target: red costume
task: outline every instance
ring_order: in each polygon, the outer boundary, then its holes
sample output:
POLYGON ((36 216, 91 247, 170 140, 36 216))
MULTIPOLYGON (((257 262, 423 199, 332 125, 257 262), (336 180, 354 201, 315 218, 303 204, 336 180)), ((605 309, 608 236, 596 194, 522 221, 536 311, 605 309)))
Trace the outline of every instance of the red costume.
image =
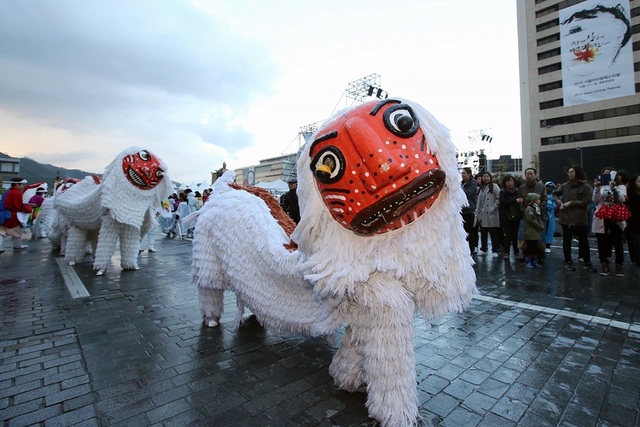
POLYGON ((4 202, 5 208, 11 212, 11 217, 4 222, 3 226, 8 229, 14 228, 22 225, 17 217, 17 212, 32 213, 32 207, 23 203, 22 190, 16 186, 12 186, 7 193, 4 202))

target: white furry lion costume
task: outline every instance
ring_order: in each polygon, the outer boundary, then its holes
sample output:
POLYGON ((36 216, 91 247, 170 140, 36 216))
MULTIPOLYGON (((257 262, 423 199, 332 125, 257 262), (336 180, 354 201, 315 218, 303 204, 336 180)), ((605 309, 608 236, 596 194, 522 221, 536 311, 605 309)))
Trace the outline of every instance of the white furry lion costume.
POLYGON ((200 304, 206 323, 216 323, 222 311, 222 292, 226 289, 235 291, 241 304, 249 307, 262 323, 288 331, 324 334, 342 323, 347 324, 343 341, 330 366, 330 373, 339 387, 350 392, 366 388, 368 413, 384 426, 414 425, 419 417, 416 387, 412 321, 418 309, 426 319, 465 309, 475 291, 475 276, 459 212, 466 199, 460 186, 454 147, 445 128, 421 107, 406 100, 389 99, 370 102, 339 113, 323 125, 306 145, 297 164, 301 220, 290 239, 298 245, 298 251, 289 252, 292 242, 264 202, 248 192, 217 184, 197 222, 194 238, 192 276, 199 289, 200 304))
POLYGON ((130 147, 119 154, 106 168, 100 185, 93 183, 91 177, 86 178, 57 197, 54 206, 70 226, 65 257, 72 263, 81 261, 87 237, 94 233, 98 233, 93 266, 98 275, 103 275, 115 251, 118 240, 120 241, 121 267, 126 270, 137 270, 138 251, 141 237, 152 223, 154 210, 172 191, 171 182, 166 172, 168 167, 150 151, 137 147, 130 147))

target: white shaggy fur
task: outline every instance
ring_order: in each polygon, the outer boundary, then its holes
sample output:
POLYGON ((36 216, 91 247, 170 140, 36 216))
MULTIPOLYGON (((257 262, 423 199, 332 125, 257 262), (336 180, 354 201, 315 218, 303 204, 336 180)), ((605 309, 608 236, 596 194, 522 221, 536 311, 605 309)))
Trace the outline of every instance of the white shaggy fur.
POLYGON ((99 185, 89 176, 62 193, 58 194, 54 197, 53 204, 55 212, 53 218, 56 222, 55 229, 62 236, 66 236, 66 243, 63 248, 65 259, 71 265, 82 262, 86 251, 87 244, 91 243, 95 250, 97 235, 101 222, 101 211, 95 207, 99 205, 99 185))
POLYGON ((72 263, 80 261, 83 256, 87 236, 94 237, 97 242, 95 247, 93 268, 99 274, 103 274, 107 267, 119 241, 120 245, 121 267, 128 270, 137 270, 138 251, 141 237, 152 223, 153 219, 152 211, 172 192, 171 181, 167 173, 166 165, 162 164, 165 176, 155 188, 148 190, 139 189, 129 182, 122 171, 122 161, 126 156, 142 151, 140 147, 130 147, 119 154, 106 168, 100 185, 91 184, 92 178, 88 177, 55 198, 54 206, 69 226, 65 257, 72 263))
POLYGON ((445 185, 436 201, 427 212, 411 224, 394 231, 366 237, 356 235, 335 222, 322 201, 310 169, 309 143, 298 160, 298 192, 301 220, 291 238, 300 245, 297 252, 289 253, 281 246, 289 240, 267 211, 263 202, 245 192, 231 189, 215 191, 207 202, 212 208, 198 219, 195 232, 193 258, 193 280, 200 288, 200 303, 204 315, 219 318, 222 308, 222 289, 234 290, 242 304, 249 306, 263 322, 289 330, 313 331, 323 333, 341 323, 347 324, 344 339, 330 366, 330 373, 340 388, 350 391, 366 388, 368 413, 384 426, 414 425, 419 418, 416 388, 412 322, 417 309, 428 319, 463 310, 476 292, 475 277, 459 210, 467 200, 460 186, 454 147, 445 128, 418 105, 402 100, 412 106, 418 117, 432 153, 436 154, 446 175, 445 185), (304 318, 317 303, 331 318, 304 318), (315 329, 309 322, 317 322, 315 329))

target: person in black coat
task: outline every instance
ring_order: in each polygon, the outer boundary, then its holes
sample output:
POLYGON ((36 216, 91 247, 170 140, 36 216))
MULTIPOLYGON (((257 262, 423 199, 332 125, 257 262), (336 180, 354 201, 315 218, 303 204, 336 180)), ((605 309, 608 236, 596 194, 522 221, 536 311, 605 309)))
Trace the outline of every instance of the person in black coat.
POLYGON ((466 167, 461 170, 461 185, 467 198, 468 205, 463 207, 461 212, 463 220, 464 228, 468 235, 467 239, 469 243, 470 252, 473 256, 477 252, 478 238, 478 228, 475 224, 475 212, 477 200, 477 185, 472 173, 471 168, 466 167))
POLYGON ((296 224, 298 224, 300 220, 300 211, 298 202, 297 191, 297 180, 288 180, 289 191, 281 196, 280 203, 283 209, 296 224))

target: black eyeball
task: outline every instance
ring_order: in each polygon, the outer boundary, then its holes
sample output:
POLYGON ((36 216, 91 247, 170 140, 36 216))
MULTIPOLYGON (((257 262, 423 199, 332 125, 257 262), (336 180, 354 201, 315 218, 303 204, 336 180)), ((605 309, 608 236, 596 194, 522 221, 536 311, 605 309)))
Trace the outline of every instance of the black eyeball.
POLYGON ((401 115, 396 120, 396 125, 399 130, 404 133, 408 132, 413 126, 413 122, 414 124, 412 117, 405 115, 401 115))
POLYGON ((386 128, 395 135, 402 138, 408 138, 415 135, 419 127, 419 122, 412 109, 408 104, 398 104, 389 107, 384 113, 383 120, 386 128))
POLYGON ((160 168, 156 173, 156 177, 158 178, 162 178, 164 175, 163 171, 160 168))
POLYGON ((148 161, 150 159, 150 155, 148 151, 144 150, 143 150, 138 153, 138 154, 140 158, 144 161, 148 161))

